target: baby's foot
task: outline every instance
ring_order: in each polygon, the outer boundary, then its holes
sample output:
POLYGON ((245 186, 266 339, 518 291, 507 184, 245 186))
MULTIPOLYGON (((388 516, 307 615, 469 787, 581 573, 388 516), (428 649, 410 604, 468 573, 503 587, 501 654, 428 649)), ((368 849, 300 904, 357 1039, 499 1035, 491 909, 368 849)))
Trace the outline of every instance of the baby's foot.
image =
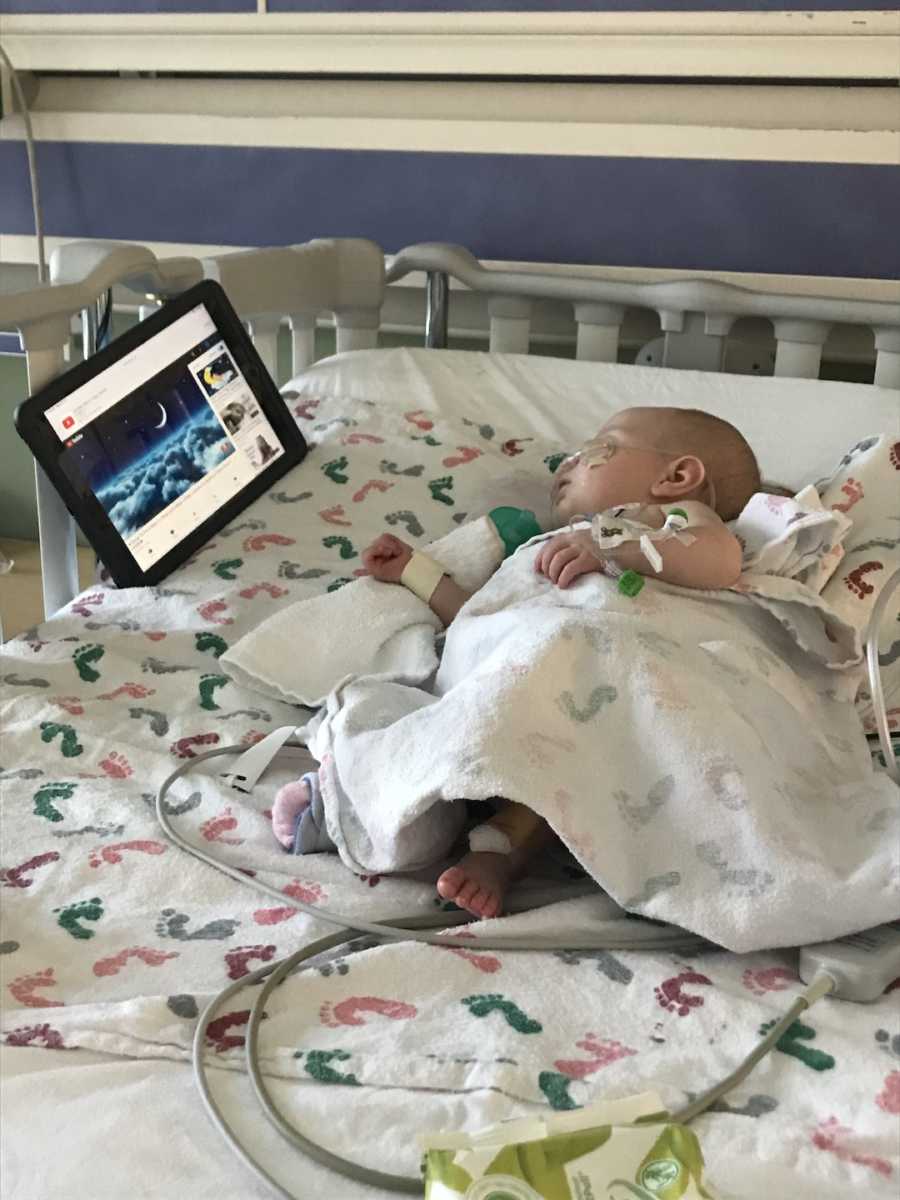
POLYGON ((437 880, 437 890, 441 896, 479 917, 485 919, 498 916, 501 911, 506 890, 513 874, 510 856, 492 852, 469 852, 457 865, 445 871, 437 880))
POLYGON ((305 779, 301 778, 282 787, 276 794, 272 809, 272 821, 274 836, 288 852, 293 848, 298 817, 309 805, 311 801, 310 791, 305 779))

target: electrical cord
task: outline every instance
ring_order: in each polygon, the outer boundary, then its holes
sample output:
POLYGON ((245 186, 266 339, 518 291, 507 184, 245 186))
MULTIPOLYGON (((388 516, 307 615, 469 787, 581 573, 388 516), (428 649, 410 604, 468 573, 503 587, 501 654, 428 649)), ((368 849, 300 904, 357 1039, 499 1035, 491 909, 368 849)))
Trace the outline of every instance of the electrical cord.
MULTIPOLYGON (((430 945, 472 947, 471 939, 459 939, 421 930, 471 922, 469 914, 462 912, 427 913, 398 918, 392 925, 365 921, 300 901, 216 859, 185 840, 173 828, 164 807, 165 797, 177 779, 205 760, 246 749, 241 745, 214 748, 177 767, 160 786, 156 798, 156 816, 168 839, 188 853, 246 886, 251 886, 314 917, 341 925, 341 929, 316 941, 275 964, 269 964, 229 985, 207 1005, 199 1020, 193 1040, 192 1061, 195 1078, 208 1117, 241 1161, 281 1200, 298 1200, 297 1196, 283 1188, 239 1142, 212 1095, 206 1075, 204 1056, 206 1032, 217 1010, 242 988, 267 980, 252 1005, 245 1041, 246 1069, 265 1117, 287 1141, 323 1166, 363 1184, 406 1194, 422 1194, 422 1182, 420 1178, 375 1171, 331 1152, 305 1136, 280 1112, 268 1089, 259 1064, 259 1030, 268 996, 285 978, 324 951, 352 940, 357 933, 371 933, 383 939, 422 941, 430 945)), ((624 938, 618 930, 588 938, 581 936, 565 939, 565 944, 546 938, 478 938, 478 948, 515 950, 554 949, 695 949, 705 945, 702 939, 673 927, 635 925, 634 936, 624 938)), ((673 1122, 686 1123, 711 1106, 716 1100, 739 1084, 772 1048, 801 1012, 836 986, 828 975, 818 976, 733 1073, 670 1118, 673 1122)), ((569 887, 564 896, 585 893, 569 887)))
POLYGON ((9 73, 12 86, 15 92, 24 121, 26 148, 33 208, 38 261, 38 281, 44 284, 49 279, 45 254, 42 209, 40 200, 38 176, 36 167, 35 146, 29 110, 18 74, 0 43, 0 55, 9 73))
POLYGON ((894 782, 900 784, 900 767, 894 754, 887 716, 878 657, 880 627, 886 607, 900 583, 900 567, 890 577, 882 589, 871 615, 866 635, 866 656, 874 718, 887 773, 894 782))

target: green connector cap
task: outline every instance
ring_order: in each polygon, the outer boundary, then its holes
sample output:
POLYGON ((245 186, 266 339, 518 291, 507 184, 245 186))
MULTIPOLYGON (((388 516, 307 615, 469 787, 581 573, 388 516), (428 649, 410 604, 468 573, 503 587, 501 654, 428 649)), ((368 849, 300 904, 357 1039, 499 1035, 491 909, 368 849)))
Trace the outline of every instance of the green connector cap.
POLYGON ((539 535, 542 531, 533 512, 528 510, 505 506, 492 509, 488 515, 496 528, 505 548, 505 558, 510 555, 521 545, 533 537, 539 535))
POLYGON ((637 596, 643 587, 645 582, 643 576, 637 572, 629 569, 624 572, 619 578, 618 583, 618 590, 623 594, 629 597, 633 597, 637 596))
POLYGON ((686 520, 690 520, 686 511, 680 508, 673 508, 669 510, 669 515, 677 515, 682 517, 686 520))

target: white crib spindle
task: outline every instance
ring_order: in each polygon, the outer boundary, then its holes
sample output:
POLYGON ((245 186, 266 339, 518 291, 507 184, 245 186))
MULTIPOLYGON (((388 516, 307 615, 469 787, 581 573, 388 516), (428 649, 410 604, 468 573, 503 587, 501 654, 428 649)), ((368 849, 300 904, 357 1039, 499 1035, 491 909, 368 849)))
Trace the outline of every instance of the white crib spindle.
POLYGON ((278 383, 278 372, 277 341, 280 318, 272 315, 266 315, 251 318, 248 323, 253 342, 264 364, 274 380, 278 383))
POLYGON ((316 358, 315 343, 316 321, 316 313, 297 313, 288 315, 288 320, 291 330, 292 358, 292 375, 298 374, 312 365, 316 358))
POLYGON ((780 376, 814 379, 818 378, 822 351, 829 329, 829 324, 820 321, 796 319, 778 319, 773 322, 777 346, 774 374, 780 376))
POLYGON ((531 301, 505 296, 490 297, 488 304, 488 310, 490 318, 490 353, 516 353, 527 354, 529 350, 531 307, 531 301))
POLYGON ((888 388, 900 389, 900 327, 876 327, 874 330, 875 338, 876 362, 874 380, 875 385, 888 388))
MULTIPOLYGON (((721 370, 724 357, 725 335, 719 331, 723 327, 715 318, 699 312, 677 312, 665 310, 660 312, 661 324, 664 333, 663 366, 673 368, 701 370, 716 372, 721 370)), ((722 320, 730 326, 732 318, 726 317, 722 320)))
POLYGON ((616 362, 620 332, 625 310, 624 306, 612 304, 576 303, 574 309, 577 328, 576 358, 580 360, 607 362, 616 362))
POLYGON ((335 311, 336 333, 336 348, 338 353, 359 350, 376 348, 378 343, 378 330, 380 322, 380 309, 343 308, 335 311))
MULTIPOLYGON (((78 568, 74 522, 63 501, 36 461, 34 467, 41 563, 44 615, 48 618, 71 600, 79 591, 78 568)), ((29 391, 33 393, 61 372, 64 360, 62 345, 49 348, 26 350, 26 359, 29 391)), ((68 336, 67 321, 62 330, 68 336)))

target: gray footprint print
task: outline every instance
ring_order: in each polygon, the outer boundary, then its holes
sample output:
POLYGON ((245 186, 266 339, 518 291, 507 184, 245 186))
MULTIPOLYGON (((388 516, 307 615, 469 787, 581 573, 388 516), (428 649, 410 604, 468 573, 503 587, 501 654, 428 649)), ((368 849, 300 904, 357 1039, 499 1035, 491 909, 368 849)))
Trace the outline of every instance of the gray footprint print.
POLYGON ((158 936, 171 938, 181 941, 206 940, 223 940, 229 938, 241 924, 238 919, 216 919, 189 933, 187 927, 192 918, 171 908, 166 908, 161 911, 156 930, 158 936))

